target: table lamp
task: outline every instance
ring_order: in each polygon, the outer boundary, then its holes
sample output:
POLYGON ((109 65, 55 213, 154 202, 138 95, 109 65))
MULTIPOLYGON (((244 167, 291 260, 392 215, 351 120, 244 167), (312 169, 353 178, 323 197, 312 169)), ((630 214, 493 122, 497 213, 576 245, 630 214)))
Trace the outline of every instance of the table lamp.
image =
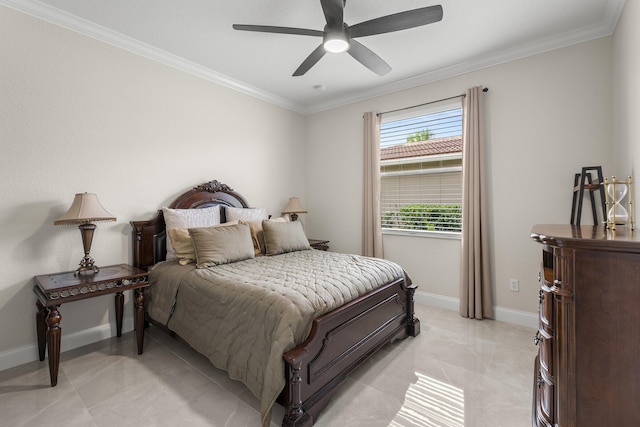
POLYGON ((99 272, 99 268, 94 265, 94 261, 90 255, 90 251, 94 232, 96 225, 92 222, 103 221, 116 221, 115 217, 105 210, 98 200, 95 194, 85 192, 76 194, 72 204, 68 211, 54 222, 54 225, 62 225, 79 224, 78 228, 80 229, 84 248, 84 256, 80 262, 79 267, 74 274, 75 275, 86 272, 91 274, 99 272))
POLYGON ((289 214, 292 221, 296 221, 298 217, 297 213, 308 213, 302 206, 298 197, 290 197, 287 205, 282 212, 284 214, 289 214))

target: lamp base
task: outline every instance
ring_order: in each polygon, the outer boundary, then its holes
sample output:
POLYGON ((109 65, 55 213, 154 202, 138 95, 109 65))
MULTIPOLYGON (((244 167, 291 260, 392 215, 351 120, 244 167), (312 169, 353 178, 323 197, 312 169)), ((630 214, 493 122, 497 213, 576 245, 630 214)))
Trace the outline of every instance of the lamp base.
POLYGON ((91 223, 85 223, 78 226, 79 230, 80 228, 82 238, 85 256, 81 260, 79 264, 79 268, 75 271, 74 276, 84 273, 94 274, 99 272, 99 268, 94 265, 94 260, 91 258, 90 253, 91 244, 92 244, 93 235, 96 225, 91 223))
POLYGON ((91 257, 85 256, 80 262, 77 270, 75 271, 74 276, 77 276, 81 274, 94 274, 99 272, 99 268, 94 265, 94 261, 91 257))

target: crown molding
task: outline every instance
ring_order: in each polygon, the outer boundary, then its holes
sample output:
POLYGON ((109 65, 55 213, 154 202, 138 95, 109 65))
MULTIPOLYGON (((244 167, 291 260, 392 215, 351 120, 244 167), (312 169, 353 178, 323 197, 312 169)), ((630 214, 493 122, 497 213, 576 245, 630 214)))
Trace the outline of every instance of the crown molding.
POLYGON ((538 40, 509 49, 469 60, 462 63, 440 68, 418 75, 377 87, 373 89, 350 96, 341 97, 322 104, 317 104, 306 110, 305 114, 312 114, 393 93, 453 77, 535 55, 608 36, 613 34, 625 0, 623 0, 608 3, 609 6, 615 3, 618 8, 608 7, 605 22, 585 27, 558 35, 538 40))
POLYGON ((200 65, 117 32, 84 19, 44 4, 34 0, 0 0, 0 4, 26 14, 62 27, 155 61, 176 69, 273 104, 299 113, 304 114, 304 109, 298 105, 288 100, 244 83, 200 65))
POLYGON ((355 94, 336 98, 329 101, 308 106, 302 106, 266 91, 257 88, 127 36, 34 0, 0 0, 0 4, 27 14, 139 55, 179 70, 301 114, 308 115, 427 84, 560 48, 607 36, 612 35, 626 0, 610 0, 607 4, 605 15, 601 23, 532 42, 499 52, 449 66, 440 68, 401 80, 362 91, 355 94))

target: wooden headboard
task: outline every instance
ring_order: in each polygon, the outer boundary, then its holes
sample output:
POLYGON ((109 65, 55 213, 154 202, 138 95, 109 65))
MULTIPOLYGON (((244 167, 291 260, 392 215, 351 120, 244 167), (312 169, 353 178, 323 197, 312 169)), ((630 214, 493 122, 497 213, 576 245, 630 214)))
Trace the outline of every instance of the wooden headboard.
MULTIPOLYGON (((166 227, 162 210, 158 210, 156 214, 152 219, 144 221, 130 221, 133 228, 133 266, 145 269, 152 266, 156 263, 166 259, 166 227)), ((248 202, 243 197, 228 186, 216 180, 212 180, 194 187, 176 198, 168 207, 176 209, 193 209, 210 207, 216 205, 244 208, 249 208, 248 202)), ((226 221, 224 209, 220 209, 221 223, 226 221)))

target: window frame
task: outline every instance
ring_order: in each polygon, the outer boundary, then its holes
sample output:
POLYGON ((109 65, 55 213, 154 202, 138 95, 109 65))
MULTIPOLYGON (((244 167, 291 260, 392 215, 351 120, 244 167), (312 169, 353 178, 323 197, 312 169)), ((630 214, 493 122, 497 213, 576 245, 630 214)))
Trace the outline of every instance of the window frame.
MULTIPOLYGON (((426 172, 431 173, 462 172, 462 152, 455 153, 445 153, 428 156, 421 156, 384 160, 381 159, 380 166, 381 194, 382 192, 382 180, 385 176, 401 176, 403 172, 382 172, 384 166, 407 164, 427 161, 434 162, 445 160, 460 160, 460 166, 451 166, 437 167, 433 170, 441 169, 436 172, 426 172)), ((462 104, 461 100, 437 103, 409 112, 403 111, 398 114, 383 117, 383 123, 399 121, 446 111, 456 109, 461 109, 460 129, 462 127, 463 113, 462 104)), ((384 228, 381 217, 381 231, 383 235, 393 235, 422 238, 432 238, 461 240, 462 236, 462 231, 455 231, 424 230, 393 228, 384 228)), ((410 171, 407 175, 413 174, 418 175, 424 174, 425 172, 416 172, 410 171)), ((381 141, 380 149, 393 145, 387 145, 383 146, 381 141)), ((460 203, 460 209, 462 209, 462 197, 460 203)), ((462 212, 459 217, 462 219, 462 212)), ((462 182, 460 189, 462 192, 462 182)), ((459 135, 462 138, 461 132, 459 135)))

